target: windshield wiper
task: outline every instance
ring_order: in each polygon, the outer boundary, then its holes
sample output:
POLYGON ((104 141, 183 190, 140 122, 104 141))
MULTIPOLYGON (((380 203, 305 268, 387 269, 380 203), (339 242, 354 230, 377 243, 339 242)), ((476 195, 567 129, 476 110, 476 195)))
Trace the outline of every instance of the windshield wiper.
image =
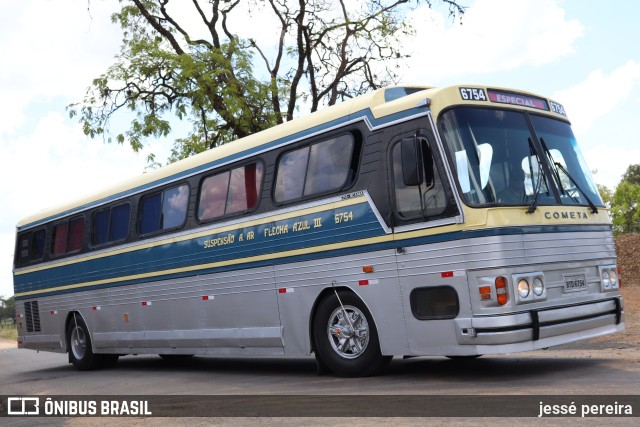
POLYGON ((555 166, 555 171, 556 175, 560 188, 564 191, 561 184, 559 175, 557 171, 558 169, 562 171, 570 180, 578 191, 584 196, 589 206, 594 214, 598 213, 598 209, 589 197, 587 193, 582 189, 564 166, 560 163, 555 161, 551 153, 548 149, 543 139, 544 138, 540 138, 540 142, 548 157, 552 165, 555 166))
MULTIPOLYGON (((537 208, 537 204, 540 191, 542 184, 542 176, 541 163, 537 153, 534 148, 531 138, 528 138, 528 141, 530 150, 529 163, 530 173, 533 178, 533 175, 533 167, 531 162, 531 158, 534 154, 538 162, 537 168, 538 172, 538 178, 536 183, 533 189, 534 190, 533 199, 528 208, 526 213, 531 214, 535 212, 537 208)), ((532 180, 533 185, 533 179, 532 180)))

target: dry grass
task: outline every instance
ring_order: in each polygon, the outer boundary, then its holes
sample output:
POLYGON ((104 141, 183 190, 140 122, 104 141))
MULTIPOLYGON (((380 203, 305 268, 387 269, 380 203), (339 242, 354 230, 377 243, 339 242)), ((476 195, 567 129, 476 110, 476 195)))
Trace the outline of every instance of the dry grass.
POLYGON ((17 330, 15 326, 16 325, 10 325, 0 324, 0 339, 14 340, 14 342, 17 338, 17 330))

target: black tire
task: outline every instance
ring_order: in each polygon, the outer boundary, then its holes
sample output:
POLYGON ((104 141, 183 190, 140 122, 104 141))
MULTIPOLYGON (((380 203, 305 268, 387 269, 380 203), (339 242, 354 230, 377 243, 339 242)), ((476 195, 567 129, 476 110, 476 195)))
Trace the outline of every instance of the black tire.
POLYGON ((353 293, 343 291, 338 293, 340 302, 334 292, 326 296, 318 305, 313 322, 315 354, 319 364, 327 367, 337 375, 347 377, 358 377, 374 375, 383 369, 391 361, 392 356, 382 356, 377 331, 371 315, 364 303, 353 293), (344 309, 348 312, 349 320, 344 316, 344 309))
POLYGON ((463 361, 474 360, 482 356, 482 355, 449 355, 444 357, 448 358, 452 360, 461 361, 463 361))
POLYGON ((93 353, 91 340, 88 328, 81 316, 75 315, 70 319, 67 330, 67 342, 68 346, 69 360, 77 370, 81 371, 92 370, 100 368, 104 359, 100 356, 93 353))
POLYGON ((99 363, 100 367, 105 368, 112 368, 116 367, 120 354, 101 354, 99 355, 93 355, 99 357, 100 361, 99 363))
POLYGON ((179 361, 188 359, 194 356, 195 355, 189 354, 159 354, 159 356, 163 359, 167 361, 179 361))

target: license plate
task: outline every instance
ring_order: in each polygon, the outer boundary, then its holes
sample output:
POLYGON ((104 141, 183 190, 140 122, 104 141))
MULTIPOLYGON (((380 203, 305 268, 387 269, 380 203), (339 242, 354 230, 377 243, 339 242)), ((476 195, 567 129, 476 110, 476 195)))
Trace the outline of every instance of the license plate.
POLYGON ((564 292, 573 292, 585 290, 587 289, 587 285, 585 275, 572 275, 568 276, 564 276, 564 292))

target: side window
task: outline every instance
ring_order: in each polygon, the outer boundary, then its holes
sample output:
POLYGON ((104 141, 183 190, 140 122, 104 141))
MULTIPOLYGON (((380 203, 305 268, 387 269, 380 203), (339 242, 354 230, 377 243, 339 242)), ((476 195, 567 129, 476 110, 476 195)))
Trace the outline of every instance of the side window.
POLYGON ((163 230, 178 228, 184 224, 186 217, 189 195, 189 189, 187 183, 176 187, 172 188, 143 197, 140 204, 140 210, 138 226, 138 230, 139 234, 143 235, 163 230))
POLYGON ((96 211, 93 216, 92 244, 97 245, 103 244, 115 241, 123 240, 128 236, 131 207, 130 203, 124 203, 113 207, 96 211))
POLYGON ((399 142, 394 145, 392 151, 392 156, 396 213, 403 219, 426 218, 442 215, 447 209, 447 196, 439 169, 433 157, 432 152, 426 139, 418 137, 422 165, 424 170, 431 173, 423 173, 420 185, 404 185, 401 143, 399 142))
POLYGON ((338 190, 346 184, 355 172, 352 160, 354 149, 354 139, 352 135, 343 135, 286 153, 279 160, 277 169, 274 196, 275 201, 281 203, 338 190))
POLYGON ((45 249, 46 229, 42 229, 32 232, 28 232, 21 235, 18 239, 18 244, 16 256, 16 265, 24 265, 30 262, 40 260, 44 257, 45 249))
POLYGON ((85 222, 83 218, 76 218, 56 224, 53 228, 52 242, 51 251, 52 255, 57 256, 78 251, 81 250, 83 242, 85 222))
POLYGON ((198 206, 198 220, 206 221, 232 214, 257 208, 264 169, 262 162, 256 162, 214 175, 205 178, 201 185, 198 206))

